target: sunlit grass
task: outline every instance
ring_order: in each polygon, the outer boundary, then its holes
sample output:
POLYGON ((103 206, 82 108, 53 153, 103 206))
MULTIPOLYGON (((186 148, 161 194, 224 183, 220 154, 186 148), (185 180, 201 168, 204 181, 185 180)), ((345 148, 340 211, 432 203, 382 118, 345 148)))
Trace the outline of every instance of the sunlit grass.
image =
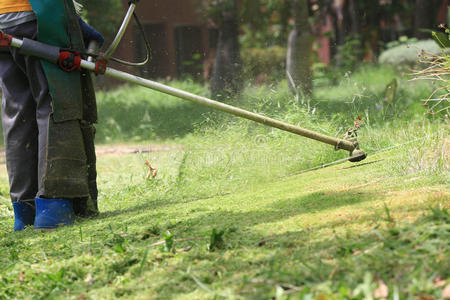
MULTIPOLYGON (((303 173, 307 169, 347 157, 348 153, 308 139, 218 113, 197 110, 196 106, 137 88, 129 87, 100 95, 100 141, 112 144, 131 141, 144 148, 159 143, 170 146, 166 150, 124 155, 100 155, 98 159, 100 216, 92 219, 78 220, 74 226, 60 228, 52 232, 34 232, 31 227, 22 232, 12 233, 13 218, 8 198, 7 174, 3 163, 0 175, 0 298, 89 299, 275 299, 369 299, 382 284, 388 287, 389 298, 440 298, 445 285, 449 284, 449 254, 448 124, 443 120, 424 117, 423 110, 408 106, 427 88, 400 85, 397 105, 381 110, 375 108, 393 71, 385 69, 369 69, 351 76, 340 86, 317 90, 317 95, 330 100, 330 106, 295 98, 284 89, 285 83, 257 88, 249 88, 237 105, 332 136, 342 137, 357 115, 362 115, 367 124, 359 130, 359 144, 370 156, 359 164, 347 163, 303 173), (356 95, 351 83, 367 87, 366 101, 345 104, 345 100, 356 95), (212 233, 223 231, 224 244, 210 252, 212 233), (146 160, 159 171, 155 179, 147 179, 146 160), (164 242, 173 244, 168 251, 160 242, 164 242)), ((206 88, 191 83, 174 83, 195 92, 207 94, 206 88)))
MULTIPOLYGON (((386 173, 385 168, 403 157, 403 150, 390 151, 389 156, 376 154, 357 167, 350 163, 295 176, 290 176, 264 183, 253 182, 225 195, 213 190, 207 191, 200 187, 201 182, 190 183, 203 191, 202 196, 170 179, 164 184, 146 180, 142 154, 119 157, 99 157, 100 205, 101 215, 95 219, 76 222, 75 226, 62 228, 50 233, 41 233, 30 230, 13 234, 7 232, 12 223, 2 223, 0 248, 5 255, 1 256, 0 295, 12 297, 76 298, 83 294, 88 298, 159 298, 212 299, 215 294, 235 298, 265 299, 275 295, 279 286, 296 297, 323 294, 336 297, 345 289, 342 299, 356 297, 360 285, 369 284, 368 291, 374 292, 380 280, 403 297, 421 294, 439 296, 443 288, 431 288, 437 278, 449 278, 448 269, 444 259, 448 255, 446 219, 420 220, 423 214, 430 215, 429 207, 449 208, 449 197, 442 175, 425 176, 418 173, 406 175, 386 173), (207 249, 209 240, 206 234, 215 228, 225 231, 225 247, 210 253, 207 249), (177 254, 165 253, 160 246, 150 246, 161 239, 168 230, 175 235, 177 254), (406 240, 414 242, 420 238, 420 248, 407 246, 406 240), (204 289, 195 281, 194 277, 209 290, 204 289), (419 224, 409 225, 419 219, 419 224)), ((163 177, 176 177, 179 154, 156 153, 149 155, 163 177)), ((440 213, 445 219, 445 210, 440 213)))

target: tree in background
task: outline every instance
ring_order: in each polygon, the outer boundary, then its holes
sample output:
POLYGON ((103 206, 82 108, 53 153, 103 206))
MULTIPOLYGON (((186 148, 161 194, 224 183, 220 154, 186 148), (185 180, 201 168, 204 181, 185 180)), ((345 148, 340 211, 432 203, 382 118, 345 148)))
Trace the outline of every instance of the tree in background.
POLYGON ((309 22, 309 12, 307 0, 293 0, 293 13, 295 20, 294 28, 290 32, 288 40, 286 69, 287 67, 287 74, 291 89, 297 94, 310 95, 312 91, 312 78, 311 67, 312 45, 313 39, 309 22))
POLYGON ((243 33, 241 37, 241 44, 243 47, 256 48, 261 48, 273 46, 284 46, 286 45, 289 32, 291 25, 289 22, 292 16, 291 5, 290 0, 242 0, 240 12, 241 29, 243 33))
POLYGON ((422 29, 436 29, 438 24, 435 23, 436 15, 442 1, 440 0, 416 0, 414 19, 414 36, 420 39, 427 39, 431 38, 430 32, 425 31, 422 29))
POLYGON ((414 4, 416 0, 375 0, 371 1, 361 0, 312 0, 318 2, 318 5, 327 12, 323 14, 326 17, 330 17, 333 23, 331 49, 331 53, 334 58, 335 65, 346 70, 352 70, 362 61, 375 61, 386 43, 397 40, 402 36, 412 36, 412 17, 414 10, 414 4))
POLYGON ((207 0, 206 4, 210 15, 218 25, 218 29, 219 33, 215 59, 212 74, 210 85, 211 93, 212 97, 217 99, 224 100, 239 94, 243 87, 241 76, 242 65, 240 53, 238 15, 237 0, 207 0))
MULTIPOLYGON (((358 62, 361 61, 362 51, 361 33, 363 20, 361 18, 360 4, 358 0, 345 0, 341 1, 336 0, 325 2, 332 17, 334 30, 333 34, 334 38, 334 42, 332 45, 332 52, 334 55, 336 66, 346 69, 353 69, 358 62)), ((376 6, 377 1, 369 1, 372 6, 376 6)), ((366 16, 371 13, 365 12, 366 16)))

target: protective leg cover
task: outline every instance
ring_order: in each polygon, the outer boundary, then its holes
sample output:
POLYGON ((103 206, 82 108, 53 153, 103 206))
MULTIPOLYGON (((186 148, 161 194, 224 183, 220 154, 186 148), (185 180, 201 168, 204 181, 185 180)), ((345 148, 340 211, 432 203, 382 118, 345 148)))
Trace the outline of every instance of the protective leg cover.
POLYGON ((13 207, 15 219, 14 224, 14 231, 21 231, 27 226, 33 225, 35 218, 35 211, 34 207, 30 204, 25 202, 19 202, 15 201, 17 202, 13 202, 13 207))
MULTIPOLYGON (((38 25, 38 41, 54 46, 63 48, 80 49, 84 49, 84 47, 78 20, 71 0, 58 1, 54 0, 29 0, 37 19, 38 25)), ((83 118, 82 113, 83 108, 82 97, 82 86, 79 71, 67 72, 63 71, 57 65, 41 60, 47 78, 51 95, 53 99, 54 117, 54 121, 59 122, 83 118)))
MULTIPOLYGON (((98 214, 97 201, 96 172, 95 150, 93 141, 95 131, 93 124, 97 122, 97 110, 93 85, 89 72, 83 70, 70 72, 64 72, 57 66, 47 62, 41 61, 47 79, 52 101, 52 113, 49 121, 46 171, 43 177, 43 184, 44 188, 38 196, 53 198, 73 199, 75 214, 83 216, 98 214)), ((38 41, 63 48, 80 49, 85 49, 79 23, 72 0, 29 0, 37 17, 38 25, 38 41)))
POLYGON ((65 199, 47 199, 35 197, 36 209, 36 217, 34 223, 34 229, 52 229, 57 227, 61 225, 70 225, 74 223, 75 219, 75 215, 73 209, 71 200, 65 199))

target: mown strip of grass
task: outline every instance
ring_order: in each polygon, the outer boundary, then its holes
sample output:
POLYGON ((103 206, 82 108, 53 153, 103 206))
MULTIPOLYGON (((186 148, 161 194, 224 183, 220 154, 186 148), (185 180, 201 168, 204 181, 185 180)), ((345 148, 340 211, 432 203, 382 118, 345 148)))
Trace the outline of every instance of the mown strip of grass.
MULTIPOLYGON (((278 296, 307 299, 325 296, 341 299, 368 299, 381 286, 387 285, 390 298, 440 297, 444 288, 449 283, 449 195, 444 174, 406 173, 386 173, 386 168, 404 154, 396 149, 388 157, 379 154, 372 157, 369 164, 347 164, 264 183, 250 183, 236 191, 223 195, 213 190, 201 197, 172 182, 168 190, 144 179, 143 158, 138 155, 123 157, 100 157, 101 214, 98 218, 78 222, 75 226, 62 228, 50 233, 32 232, 10 233, 11 219, 0 225, 0 267, 0 296, 7 298, 138 298, 214 299, 223 296, 234 298, 266 299, 278 296), (166 248, 160 241, 173 244, 166 248)), ((168 153, 154 153, 154 160, 175 167, 177 163, 168 159, 168 153)), ((159 171, 166 174, 164 166, 159 171)))

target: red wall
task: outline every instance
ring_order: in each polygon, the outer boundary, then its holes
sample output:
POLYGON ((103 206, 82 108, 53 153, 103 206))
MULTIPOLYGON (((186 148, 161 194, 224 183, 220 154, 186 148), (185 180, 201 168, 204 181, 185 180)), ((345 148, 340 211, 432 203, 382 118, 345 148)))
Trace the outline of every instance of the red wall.
MULTIPOLYGON (((143 24, 158 24, 163 25, 165 38, 166 42, 164 44, 166 58, 161 59, 164 60, 157 65, 162 69, 161 74, 165 77, 176 77, 177 71, 175 49, 175 40, 174 31, 177 26, 201 26, 203 50, 203 57, 207 57, 209 53, 208 44, 208 31, 206 18, 201 15, 201 11, 197 4, 199 0, 144 0, 137 3, 136 12, 143 24)), ((135 60, 135 55, 137 44, 137 30, 132 20, 115 55, 116 56, 131 61, 135 60)), ((119 66, 115 65, 120 69, 132 72, 137 71, 132 68, 119 66)), ((124 12, 128 9, 128 0, 122 0, 124 12)))

